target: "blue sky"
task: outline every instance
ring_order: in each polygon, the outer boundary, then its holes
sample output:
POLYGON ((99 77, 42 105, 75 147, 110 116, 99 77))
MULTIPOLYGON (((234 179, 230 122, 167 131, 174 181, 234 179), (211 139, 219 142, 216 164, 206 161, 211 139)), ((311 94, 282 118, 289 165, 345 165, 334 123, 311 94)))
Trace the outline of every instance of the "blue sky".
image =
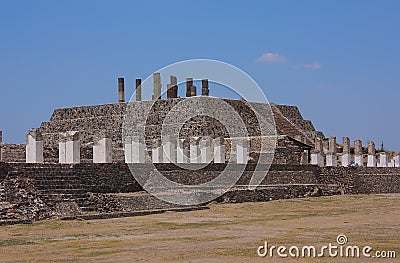
POLYGON ((3 132, 3 142, 22 143, 28 130, 49 119, 54 108, 117 102, 117 77, 122 76, 126 78, 126 93, 133 91, 134 82, 137 77, 145 78, 154 71, 171 63, 194 58, 206 58, 220 60, 241 68, 254 78, 263 89, 270 102, 297 105, 305 118, 312 120, 317 129, 322 130, 326 136, 350 136, 351 140, 362 139, 365 145, 368 139, 373 139, 378 147, 383 140, 385 147, 400 151, 400 126, 398 101, 400 97, 400 1, 172 1, 40 1, 0 0, 0 128, 3 132))

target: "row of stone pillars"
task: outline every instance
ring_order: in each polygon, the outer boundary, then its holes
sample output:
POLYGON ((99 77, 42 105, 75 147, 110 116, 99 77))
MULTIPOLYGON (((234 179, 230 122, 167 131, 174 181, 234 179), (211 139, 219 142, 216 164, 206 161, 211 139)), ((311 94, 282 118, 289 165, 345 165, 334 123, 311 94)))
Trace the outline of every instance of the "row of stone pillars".
MULTIPOLYGON (((153 74, 153 91, 152 100, 161 99, 161 92, 162 88, 161 79, 160 73, 157 72, 153 74)), ((170 82, 167 86, 167 99, 178 98, 178 86, 177 77, 170 75, 170 82)), ((193 85, 193 78, 186 78, 186 97, 197 96, 197 87, 193 85)), ((124 82, 124 78, 118 78, 118 102, 125 102, 124 86, 125 86, 124 82)), ((136 79, 136 101, 142 101, 141 79, 136 79)), ((209 96, 209 90, 208 79, 202 79, 202 88, 201 90, 202 96, 209 96)))
MULTIPOLYGON (((322 166, 334 167, 338 166, 338 157, 341 156, 341 166, 346 167, 354 165, 359 166, 365 166, 363 153, 362 148, 362 141, 358 140, 354 141, 354 159, 350 153, 350 141, 349 137, 343 137, 343 150, 341 155, 338 155, 336 141, 336 137, 331 136, 328 141, 328 147, 327 152, 325 155, 324 147, 322 139, 318 138, 315 141, 315 146, 311 153, 311 159, 310 163, 315 165, 322 166)), ((368 167, 400 167, 400 155, 393 156, 390 161, 387 153, 382 151, 379 155, 379 164, 377 161, 377 156, 374 142, 368 140, 368 153, 366 165, 368 167)))
MULTIPOLYGON (((80 132, 76 131, 70 131, 59 134, 58 152, 59 154, 59 163, 68 164, 73 164, 80 163, 81 160, 80 155, 81 142, 80 141, 80 132)), ((26 140, 26 163, 43 163, 44 160, 43 155, 43 141, 41 133, 38 129, 33 129, 28 132, 26 140)), ((112 143, 107 134, 100 132, 97 136, 93 146, 93 163, 112 163, 112 143)))
MULTIPOLYGON (((152 141, 151 160, 154 163, 225 163, 226 157, 225 147, 223 138, 219 138, 213 139, 208 137, 204 138, 200 137, 193 137, 189 139, 174 139, 170 138, 164 143, 158 139, 152 141)), ((151 157, 146 153, 146 148, 143 139, 137 136, 134 136, 125 138, 124 151, 125 149, 125 163, 144 163, 146 159, 151 157)), ((233 147, 235 148, 236 156, 236 163, 245 164, 248 160, 248 144, 246 140, 237 139, 233 147)))
MULTIPOLYGON (((193 137, 189 139, 180 139, 176 140, 170 139, 163 144, 160 139, 152 141, 151 158, 147 153, 146 147, 143 139, 138 136, 126 136, 124 146, 125 163, 145 163, 146 158, 150 158, 153 163, 225 163, 226 157, 225 147, 223 138, 212 139, 212 138, 193 137)), ((73 164, 80 163, 80 149, 81 145, 80 138, 80 133, 77 131, 69 131, 64 133, 60 133, 59 147, 59 163, 68 164, 73 164)), ((39 130, 33 129, 27 133, 26 156, 26 163, 43 163, 43 140, 39 130)), ((100 132, 95 139, 93 146, 93 163, 112 163, 112 142, 109 135, 104 132, 100 132)), ((248 160, 248 140, 235 139, 232 146, 236 155, 236 163, 246 164, 248 160)))

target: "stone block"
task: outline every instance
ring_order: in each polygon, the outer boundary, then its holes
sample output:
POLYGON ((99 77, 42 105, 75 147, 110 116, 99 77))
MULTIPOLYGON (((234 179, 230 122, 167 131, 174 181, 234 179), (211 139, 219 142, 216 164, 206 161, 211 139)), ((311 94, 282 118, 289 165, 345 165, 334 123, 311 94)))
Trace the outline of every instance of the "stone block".
POLYGON ((193 85, 190 89, 190 96, 193 96, 191 97, 196 96, 197 96, 197 87, 193 85))
POLYGON ((354 160, 355 164, 356 164, 361 167, 365 165, 364 164, 363 155, 355 155, 355 162, 354 160))
POLYGON ((376 167, 377 165, 376 155, 374 154, 368 154, 367 161, 367 167, 376 167))
POLYGON ((177 148, 177 163, 189 163, 189 155, 190 157, 189 148, 189 143, 187 140, 183 139, 178 139, 177 148))
POLYGON ((336 138, 335 136, 331 136, 329 139, 328 144, 329 144, 328 153, 331 154, 336 154, 337 152, 336 138))
POLYGON ((155 163, 163 163, 163 149, 161 143, 161 141, 157 139, 155 139, 154 141, 153 139, 152 152, 152 162, 155 163))
POLYGON ((136 91, 135 93, 136 97, 136 101, 141 101, 142 99, 142 94, 141 83, 141 79, 136 79, 136 91))
POLYGON ((327 154, 326 157, 326 166, 329 167, 336 167, 338 166, 337 155, 335 154, 327 154))
POLYGON ((380 159, 378 167, 387 167, 388 165, 388 157, 387 153, 382 152, 381 154, 380 152, 380 159))
POLYGON ((59 162, 62 163, 73 164, 80 163, 80 133, 77 131, 69 131, 65 133, 60 133, 59 150, 59 162))
POLYGON ((211 149, 212 138, 208 137, 204 138, 202 138, 199 143, 200 149, 200 162, 203 163, 210 163, 212 160, 212 147, 211 149))
POLYGON ((342 138, 343 142, 343 154, 349 154, 350 152, 350 141, 349 137, 344 137, 342 138))
POLYGON ((350 153, 346 153, 342 155, 341 158, 341 166, 345 167, 349 167, 350 166, 352 161, 351 162, 351 157, 350 153))
POLYGON ((375 145, 373 141, 368 141, 368 154, 370 155, 374 155, 376 154, 375 145))
POLYGON ((43 153, 43 139, 38 129, 33 129, 28 132, 28 133, 26 137, 26 163, 42 163, 44 162, 43 153))
POLYGON ((214 163, 225 163, 225 147, 223 138, 217 138, 213 140, 213 143, 214 163))
POLYGON ((118 98, 119 102, 123 102, 125 101, 124 94, 124 78, 118 78, 118 98))
POLYGON ((361 140, 357 140, 355 141, 354 142, 354 152, 356 156, 359 156, 363 154, 362 149, 362 142, 361 140))
POLYGON ((168 139, 163 145, 163 163, 176 163, 177 161, 177 146, 174 139, 168 139))
POLYGON ((146 147, 144 143, 144 139, 141 137, 137 136, 133 136, 132 138, 131 145, 131 163, 145 163, 147 153, 146 151, 146 147))
POLYGON ((193 85, 193 79, 191 78, 187 78, 186 81, 186 97, 191 97, 192 92, 191 88, 193 85))
POLYGON ((199 137, 193 137, 191 138, 190 139, 190 163, 201 163, 201 153, 199 143, 199 137))
POLYGON ((324 151, 323 146, 323 142, 321 138, 316 138, 315 141, 315 145, 313 150, 312 153, 318 153, 322 154, 324 151))
POLYGON ((202 96, 209 96, 209 92, 208 79, 203 79, 202 82, 202 96))
POLYGON ((59 151, 58 149, 59 155, 59 163, 63 164, 66 163, 66 133, 59 133, 59 151))
POLYGON ((301 154, 300 165, 305 165, 309 164, 308 155, 309 157, 308 153, 307 149, 306 151, 305 149, 301 154))
POLYGON ((124 149, 125 163, 132 163, 132 137, 126 135, 124 145, 124 149))
POLYGON ((93 143, 93 163, 111 163, 112 161, 112 143, 111 139, 107 138, 102 138, 93 143))
POLYGON ((161 78, 160 73, 156 72, 157 73, 153 73, 153 95, 152 99, 155 100, 161 99, 161 88, 162 90, 161 78))
POLYGON ((248 141, 244 138, 239 138, 236 142, 236 162, 239 164, 246 164, 248 161, 248 146, 249 148, 248 141))
POLYGON ((324 165, 324 156, 320 153, 312 153, 311 156, 310 164, 314 165, 318 165, 319 167, 323 167, 324 165))
POLYGON ((400 155, 397 155, 393 157, 394 167, 400 167, 400 155))

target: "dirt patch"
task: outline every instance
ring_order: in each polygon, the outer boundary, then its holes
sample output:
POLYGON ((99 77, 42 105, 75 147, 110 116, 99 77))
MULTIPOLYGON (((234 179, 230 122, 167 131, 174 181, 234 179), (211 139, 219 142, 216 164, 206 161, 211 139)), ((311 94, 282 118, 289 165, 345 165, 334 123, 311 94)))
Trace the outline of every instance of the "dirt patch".
MULTIPOLYGON (((400 258, 400 195, 365 195, 343 196, 280 200, 268 202, 229 204, 211 204, 209 210, 204 210, 179 213, 169 212, 162 214, 135 217, 85 221, 78 220, 70 221, 53 220, 37 222, 30 225, 4 226, 0 228, 0 250, 2 262, 34 261, 39 262, 47 262, 51 261, 64 262, 181 262, 290 262, 294 259, 259 258, 255 250, 266 241, 273 245, 295 246, 336 244, 336 235, 345 234, 348 238, 348 244, 362 246, 369 245, 375 250, 395 250, 400 258)), ((299 259, 303 262, 364 262, 365 258, 356 259, 334 258, 307 259, 299 259)), ((392 259, 378 262, 396 262, 392 259)))

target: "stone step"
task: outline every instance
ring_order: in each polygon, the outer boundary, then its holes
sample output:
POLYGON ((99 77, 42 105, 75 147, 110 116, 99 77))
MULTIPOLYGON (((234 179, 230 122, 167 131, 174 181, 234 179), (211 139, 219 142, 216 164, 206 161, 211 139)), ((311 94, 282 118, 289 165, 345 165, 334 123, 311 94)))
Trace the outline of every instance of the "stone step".
POLYGON ((60 195, 65 194, 69 194, 73 195, 80 194, 87 194, 87 190, 85 189, 42 189, 44 190, 39 190, 39 193, 43 195, 50 194, 56 194, 60 195))

